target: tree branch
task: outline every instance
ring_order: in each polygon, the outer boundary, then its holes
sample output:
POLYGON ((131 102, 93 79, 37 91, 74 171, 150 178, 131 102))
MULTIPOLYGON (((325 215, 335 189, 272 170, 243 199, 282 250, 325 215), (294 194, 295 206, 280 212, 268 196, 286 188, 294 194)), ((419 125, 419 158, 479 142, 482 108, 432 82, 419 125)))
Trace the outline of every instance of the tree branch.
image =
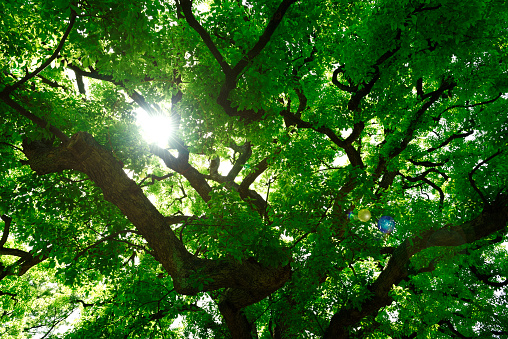
POLYGON ((65 32, 55 50, 51 56, 42 64, 38 68, 32 72, 26 75, 20 80, 14 84, 10 86, 6 86, 2 92, 5 96, 9 96, 13 91, 17 89, 21 86, 26 82, 35 76, 47 67, 58 55, 62 49, 64 45, 66 40, 72 29, 76 19, 77 13, 71 8, 70 18, 69 19, 69 23, 65 32))
POLYGON ((74 300, 75 303, 79 303, 85 308, 94 306, 96 304, 91 303, 87 303, 80 299, 78 299, 74 300))
POLYGON ((452 88, 456 85, 453 81, 443 80, 441 86, 436 90, 430 93, 429 94, 429 100, 423 104, 421 108, 416 112, 412 120, 412 122, 405 132, 405 135, 401 142, 399 146, 394 148, 390 150, 387 157, 380 157, 379 161, 373 175, 374 179, 377 180, 382 174, 386 169, 387 164, 389 159, 393 159, 402 153, 406 149, 410 142, 413 138, 414 133, 417 129, 418 125, 424 114, 434 103, 438 101, 444 91, 452 88))
POLYGON ((470 108, 478 106, 487 104, 492 103, 499 99, 502 95, 503 93, 500 92, 495 98, 483 102, 475 103, 477 104, 465 105, 454 105, 445 109, 439 116, 439 117, 445 112, 454 108, 470 108))
POLYGON ((134 233, 138 234, 140 233, 134 230, 122 230, 111 234, 103 238, 88 246, 76 254, 76 255, 73 260, 74 261, 75 261, 91 249, 98 246, 99 245, 104 242, 111 240, 127 243, 129 245, 140 249, 145 252, 149 253, 151 252, 147 249, 141 246, 133 244, 129 242, 116 239, 114 238, 117 236, 121 234, 128 233, 134 233))
POLYGON ((353 147, 352 143, 358 139, 365 126, 363 122, 361 121, 357 123, 353 126, 353 130, 350 136, 344 140, 336 135, 332 129, 323 125, 318 127, 316 127, 310 123, 301 119, 294 114, 287 110, 283 110, 280 114, 284 117, 286 124, 295 125, 299 128, 311 129, 325 135, 334 143, 345 151, 352 166, 363 168, 364 164, 359 151, 353 147))
POLYGON ((161 158, 168 168, 169 168, 180 174, 186 178, 192 186, 205 202, 208 202, 210 199, 209 193, 211 192, 211 188, 207 182, 204 175, 202 174, 188 163, 188 154, 186 155, 179 154, 178 158, 175 158, 169 151, 159 147, 156 145, 151 145, 150 150, 153 154, 161 158))
POLYGON ((471 131, 460 134, 454 134, 449 137, 443 142, 438 146, 427 149, 427 152, 430 153, 447 145, 452 141, 459 138, 464 138, 474 133, 474 131, 471 131))
POLYGON ((428 161, 416 161, 412 159, 408 159, 408 161, 412 163, 413 165, 427 167, 436 167, 443 166, 448 160, 445 161, 440 163, 436 163, 428 161))
POLYGON ((173 176, 174 176, 175 173, 169 173, 167 174, 162 176, 158 176, 154 174, 150 174, 148 175, 144 178, 142 180, 138 185, 141 186, 147 179, 151 179, 151 182, 148 183, 144 186, 149 186, 154 184, 156 180, 157 181, 161 181, 169 178, 173 176))
POLYGON ((6 255, 19 257, 23 259, 24 259, 28 258, 31 254, 30 253, 23 250, 7 248, 2 247, 1 249, 0 247, 0 255, 6 255))
POLYGON ((438 101, 444 91, 451 89, 457 85, 452 81, 444 80, 439 88, 433 92, 429 93, 429 100, 423 104, 423 105, 416 113, 412 123, 407 130, 406 134, 401 143, 399 147, 394 148, 390 153, 390 158, 393 158, 401 153, 407 146, 412 139, 413 135, 417 128, 418 123, 425 113, 434 103, 438 101))
POLYGON ((66 143, 70 140, 67 135, 64 134, 61 130, 45 121, 45 120, 33 114, 19 104, 15 101, 11 99, 8 93, 0 92, 0 98, 8 105, 20 114, 33 122, 38 126, 43 129, 47 129, 54 135, 59 138, 62 142, 66 143))
POLYGON ((261 161, 253 172, 249 173, 240 185, 229 179, 217 173, 214 173, 204 177, 204 178, 216 181, 216 182, 225 184, 225 188, 236 190, 239 194, 241 199, 255 206, 256 209, 261 216, 265 216, 266 208, 266 201, 254 190, 250 190, 249 187, 252 183, 262 172, 266 170, 267 166, 266 162, 261 161))
POLYGON ((248 321, 246 316, 244 312, 242 311, 243 305, 236 305, 229 301, 234 298, 239 298, 233 294, 242 293, 237 290, 235 291, 231 290, 227 290, 221 298, 219 302, 219 310, 225 321, 231 334, 232 338, 238 338, 247 339, 252 338, 252 324, 248 321))
POLYGON ((448 180, 449 178, 450 177, 446 174, 434 168, 431 168, 414 177, 411 177, 405 176, 399 172, 397 174, 403 177, 407 180, 411 182, 416 182, 425 179, 428 174, 431 173, 436 173, 440 175, 445 179, 448 180))
POLYGON ((188 24, 199 34, 201 38, 212 54, 221 67, 224 74, 227 76, 231 73, 232 69, 231 68, 213 42, 209 34, 201 25, 196 19, 192 11, 192 0, 177 0, 188 24))
POLYGON ((508 286, 508 279, 506 279, 502 282, 491 282, 490 279, 492 276, 480 273, 477 267, 475 266, 470 266, 470 271, 475 275, 477 279, 484 283, 488 285, 496 288, 500 288, 506 286, 508 286))
POLYGON ((167 222, 168 225, 171 225, 183 223, 196 218, 197 217, 191 216, 180 215, 176 215, 174 216, 168 216, 164 217, 167 222))
POLYGON ((83 79, 83 75, 80 73, 75 71, 75 73, 76 81, 79 93, 83 95, 86 95, 86 91, 85 86, 83 79))
MULTIPOLYGON (((154 256, 171 276, 177 292, 183 294, 194 294, 200 291, 208 291, 224 288, 238 289, 250 295, 249 300, 242 299, 234 302, 240 304, 257 302, 280 287, 289 279, 291 270, 290 266, 265 267, 253 260, 247 260, 240 262, 223 259, 214 260, 198 258, 190 253, 168 225, 168 221, 156 208, 144 194, 140 187, 125 173, 121 165, 111 152, 100 146, 90 134, 80 132, 73 135, 69 143, 64 146, 45 148, 29 147, 24 150, 30 166, 38 175, 42 175, 72 169, 86 174, 102 191, 105 199, 113 203, 133 224, 153 250, 154 256), (255 291, 264 291, 260 295, 255 291)), ((189 181, 204 180, 203 175, 189 165, 186 156, 175 158, 166 150, 156 149, 169 164, 185 176, 189 181)), ((207 200, 208 195, 201 192, 207 200)))
POLYGON ((488 204, 488 201, 480 190, 477 186, 473 178, 474 173, 484 164, 486 163, 498 155, 499 155, 503 152, 499 149, 498 151, 486 159, 477 164, 473 169, 468 175, 468 178, 470 183, 473 188, 479 195, 481 199, 485 206, 489 205, 488 204))
MULTIPOLYGON (((232 90, 236 88, 237 78, 239 75, 246 67, 264 48, 270 40, 272 36, 282 19, 288 9, 297 0, 283 0, 273 15, 266 27, 263 33, 259 38, 257 42, 249 52, 231 69, 227 69, 219 62, 221 65, 226 78, 217 98, 217 103, 223 107, 227 115, 232 116, 238 116, 249 121, 254 121, 260 119, 263 114, 252 110, 239 111, 233 108, 229 99, 229 95, 232 90)), ((214 46, 210 39, 209 43, 204 40, 208 47, 214 46)), ((218 61, 219 54, 216 56, 212 50, 211 50, 218 61)), ((209 39, 208 33, 206 33, 206 38, 209 39)))
POLYGON ((11 298, 16 300, 17 294, 13 293, 0 291, 0 296, 5 295, 10 296, 11 298))
MULTIPOLYGON (((122 82, 115 81, 112 76, 100 74, 96 69, 91 72, 85 71, 78 67, 68 63, 68 67, 76 73, 76 78, 81 77, 86 77, 104 81, 106 81, 123 88, 124 89, 126 88, 125 84, 122 82)), ((158 111, 156 107, 154 107, 145 100, 144 96, 135 90, 128 90, 128 94, 137 104, 149 114, 156 114, 158 111)), ((84 86, 83 89, 84 92, 84 86)))
POLYGON ((393 285, 397 285, 409 275, 408 264, 413 255, 427 248, 435 246, 459 246, 465 243, 472 243, 478 240, 498 231, 505 230, 508 219, 508 196, 500 194, 492 204, 487 207, 477 218, 463 224, 451 227, 445 226, 437 230, 430 230, 406 240, 397 247, 385 268, 368 289, 372 293, 372 297, 368 298, 357 308, 352 308, 347 305, 334 314, 324 337, 329 338, 349 338, 348 327, 356 324, 368 315, 376 315, 379 309, 390 304, 393 300, 389 295, 393 285))
MULTIPOLYGON (((473 337, 468 337, 463 335, 459 332, 457 331, 453 325, 450 320, 442 320, 437 324, 441 326, 446 325, 450 331, 454 334, 456 338, 468 339, 473 337)), ((440 328, 439 329, 439 330, 445 333, 446 333, 445 331, 440 328)))
POLYGON ((64 86, 50 80, 46 78, 39 74, 37 74, 37 77, 41 79, 43 83, 48 85, 53 88, 61 88, 65 90, 67 90, 67 87, 64 86))
POLYGON ((247 161, 251 156, 252 154, 252 149, 251 144, 250 142, 246 142, 241 146, 231 145, 231 148, 233 148, 235 152, 240 152, 240 155, 229 172, 226 177, 226 180, 231 181, 233 181, 237 176, 240 172, 247 161))
POLYGON ((441 188, 438 185, 426 178, 427 174, 431 173, 431 172, 439 174, 447 181, 450 177, 446 174, 441 172, 434 168, 431 168, 415 177, 410 177, 406 176, 399 172, 396 172, 396 174, 401 176, 406 180, 410 181, 411 182, 415 182, 422 181, 430 186, 439 192, 440 196, 440 204, 441 208, 443 207, 445 195, 441 188))
POLYGON ((259 38, 257 42, 249 52, 236 64, 232 70, 231 76, 235 78, 239 75, 248 64, 251 61, 261 52, 270 40, 273 34, 282 20, 286 12, 292 4, 298 0, 283 0, 273 15, 271 19, 267 25, 263 33, 259 38))
POLYGON ((38 255, 32 256, 34 255, 30 254, 30 257, 24 260, 21 263, 20 267, 18 271, 18 276, 21 276, 26 273, 29 269, 38 264, 49 258, 47 255, 38 255))
POLYGON ((6 215, 5 215, 0 216, 0 217, 4 222, 5 223, 3 232, 2 237, 0 240, 0 249, 2 249, 7 240, 9 233, 10 225, 13 219, 6 215))
POLYGON ((265 158, 255 166, 254 171, 248 174, 244 179, 240 185, 239 190, 241 192, 247 190, 250 186, 268 167, 268 158, 269 157, 265 158))
POLYGON ((358 111, 361 100, 367 96, 371 91, 374 85, 380 77, 380 71, 379 67, 386 61, 394 55, 400 48, 400 43, 401 31, 400 28, 397 32, 395 37, 396 47, 386 52, 377 59, 375 64, 371 66, 374 70, 372 77, 368 82, 362 81, 361 85, 356 85, 352 87, 346 86, 340 83, 337 79, 338 73, 344 73, 343 66, 340 67, 335 70, 332 76, 332 83, 338 87, 342 90, 352 93, 352 95, 348 103, 348 109, 351 111, 358 111))
POLYGON ((338 74, 340 73, 344 74, 344 65, 342 65, 335 69, 332 75, 332 83, 340 89, 347 92, 352 93, 356 92, 358 89, 358 85, 354 86, 350 86, 346 85, 343 84, 338 81, 338 74))

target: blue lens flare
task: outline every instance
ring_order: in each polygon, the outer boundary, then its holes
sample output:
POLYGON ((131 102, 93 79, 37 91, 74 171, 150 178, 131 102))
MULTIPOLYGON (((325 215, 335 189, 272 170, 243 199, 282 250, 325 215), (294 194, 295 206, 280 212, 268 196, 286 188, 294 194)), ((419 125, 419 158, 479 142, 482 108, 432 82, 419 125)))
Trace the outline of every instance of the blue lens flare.
POLYGON ((384 233, 391 233, 395 227, 395 221, 392 217, 388 216, 382 216, 378 221, 377 225, 379 230, 384 233))

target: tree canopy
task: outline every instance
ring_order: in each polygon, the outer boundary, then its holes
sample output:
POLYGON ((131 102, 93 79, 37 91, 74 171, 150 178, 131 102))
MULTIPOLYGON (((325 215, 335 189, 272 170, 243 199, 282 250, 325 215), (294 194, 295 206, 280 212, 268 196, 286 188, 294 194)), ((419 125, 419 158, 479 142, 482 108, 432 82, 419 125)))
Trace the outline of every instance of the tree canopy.
POLYGON ((508 252, 507 247, 508 191, 508 7, 503 0, 384 0, 362 1, 324 0, 175 0, 128 1, 122 0, 0 0, 0 217, 0 338, 508 338, 508 252), (163 143, 146 141, 139 125, 150 118, 170 133, 163 143), (390 222, 388 229, 377 229, 379 219, 390 222))

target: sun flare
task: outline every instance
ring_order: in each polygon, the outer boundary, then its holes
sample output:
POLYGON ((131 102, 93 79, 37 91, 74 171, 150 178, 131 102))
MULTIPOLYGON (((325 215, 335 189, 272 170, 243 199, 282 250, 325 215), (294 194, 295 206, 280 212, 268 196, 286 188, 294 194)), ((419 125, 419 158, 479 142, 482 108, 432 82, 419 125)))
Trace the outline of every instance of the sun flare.
POLYGON ((137 111, 137 122, 140 128, 141 135, 148 143, 157 145, 160 147, 167 147, 173 131, 173 124, 172 120, 170 116, 164 114, 150 115, 144 111, 137 111))

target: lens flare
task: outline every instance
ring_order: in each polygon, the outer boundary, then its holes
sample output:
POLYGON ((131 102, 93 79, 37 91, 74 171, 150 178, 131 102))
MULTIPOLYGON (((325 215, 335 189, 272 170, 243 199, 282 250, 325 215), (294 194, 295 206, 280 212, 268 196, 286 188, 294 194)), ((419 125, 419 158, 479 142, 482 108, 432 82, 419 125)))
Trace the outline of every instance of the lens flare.
POLYGON ((364 222, 368 221, 371 217, 371 214, 369 210, 367 209, 361 209, 358 213, 358 218, 359 220, 364 222))
POLYGON ((137 122, 140 127, 140 131, 142 136, 148 143, 156 145, 163 148, 168 146, 169 141, 173 132, 173 123, 171 117, 167 115, 163 114, 150 115, 143 111, 138 111, 137 116, 137 122))
POLYGON ((379 230, 384 233, 391 233, 394 229, 395 225, 395 221, 392 217, 388 216, 382 216, 378 221, 377 225, 379 230))

